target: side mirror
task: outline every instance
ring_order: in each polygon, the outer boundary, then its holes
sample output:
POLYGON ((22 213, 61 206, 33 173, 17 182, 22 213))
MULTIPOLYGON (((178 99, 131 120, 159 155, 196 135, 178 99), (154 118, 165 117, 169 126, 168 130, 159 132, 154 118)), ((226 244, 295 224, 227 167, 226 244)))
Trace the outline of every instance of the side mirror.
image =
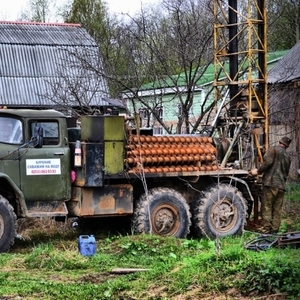
POLYGON ((37 148, 41 148, 43 144, 43 128, 40 126, 35 126, 34 131, 34 147, 37 148))

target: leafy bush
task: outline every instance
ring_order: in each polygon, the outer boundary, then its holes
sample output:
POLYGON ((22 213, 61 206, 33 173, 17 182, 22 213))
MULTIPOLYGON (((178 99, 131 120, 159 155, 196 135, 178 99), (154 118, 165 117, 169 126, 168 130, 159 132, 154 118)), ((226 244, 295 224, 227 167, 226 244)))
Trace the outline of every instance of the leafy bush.
POLYGON ((300 259, 298 256, 298 250, 286 249, 287 253, 286 255, 278 255, 278 250, 269 250, 270 252, 268 259, 263 259, 260 255, 251 257, 253 258, 246 264, 244 263, 243 271, 242 269, 243 278, 240 282, 240 288, 244 294, 247 294, 255 292, 256 294, 265 293, 269 294, 284 293, 293 296, 300 296, 300 285, 299 281, 300 275, 300 259))
POLYGON ((293 202, 297 202, 300 203, 300 184, 294 182, 287 185, 285 194, 285 198, 293 202))

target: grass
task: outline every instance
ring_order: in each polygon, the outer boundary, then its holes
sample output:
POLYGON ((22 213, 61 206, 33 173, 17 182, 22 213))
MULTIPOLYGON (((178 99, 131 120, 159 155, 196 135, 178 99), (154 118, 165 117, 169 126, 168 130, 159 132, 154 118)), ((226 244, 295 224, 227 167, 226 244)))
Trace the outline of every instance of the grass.
POLYGON ((237 238, 229 237, 221 240, 221 250, 219 255, 216 254, 214 241, 202 240, 165 238, 147 235, 133 236, 115 236, 108 238, 97 238, 97 253, 91 257, 84 257, 77 252, 77 239, 67 237, 62 243, 60 234, 48 236, 51 241, 46 243, 42 242, 35 245, 35 237, 29 242, 18 242, 15 248, 8 254, 1 254, 0 259, 0 291, 1 299, 10 299, 16 297, 23 299, 174 299, 212 299, 217 296, 221 299, 258 299, 268 295, 280 295, 282 299, 297 299, 300 295, 299 279, 300 275, 300 266, 299 249, 269 249, 268 251, 256 252, 243 249, 244 239, 250 239, 255 236, 251 233, 247 233, 242 237, 237 238), (116 268, 141 268, 147 270, 130 274, 116 274, 112 271, 116 268), (22 247, 22 252, 17 251, 22 247))
MULTIPOLYGON (((241 237, 228 237, 220 240, 219 252, 215 241, 206 239, 177 239, 146 235, 132 235, 124 223, 117 223, 113 219, 113 225, 106 220, 85 232, 79 232, 73 229, 67 224, 57 224, 50 220, 27 220, 20 222, 20 233, 23 238, 16 241, 10 252, 0 254, 0 299, 169 299, 216 299, 220 300, 231 299, 300 299, 300 262, 299 249, 287 248, 271 248, 265 251, 254 251, 245 249, 245 243, 256 238, 258 234, 246 231, 241 237), (89 258, 79 254, 77 242, 79 234, 94 234, 97 242, 97 253, 89 258), (114 273, 114 268, 140 268, 146 270, 127 274, 114 273)), ((283 228, 287 219, 291 230, 300 230, 299 213, 300 201, 296 199, 286 201, 283 213, 283 228)))

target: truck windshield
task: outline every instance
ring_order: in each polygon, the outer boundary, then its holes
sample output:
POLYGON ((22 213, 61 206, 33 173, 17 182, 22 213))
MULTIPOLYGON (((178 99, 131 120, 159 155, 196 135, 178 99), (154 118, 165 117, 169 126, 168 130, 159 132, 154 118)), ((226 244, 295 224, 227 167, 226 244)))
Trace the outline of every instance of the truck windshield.
POLYGON ((23 134, 22 125, 21 121, 13 118, 5 117, 0 117, 0 142, 14 144, 19 144, 23 143, 23 134))

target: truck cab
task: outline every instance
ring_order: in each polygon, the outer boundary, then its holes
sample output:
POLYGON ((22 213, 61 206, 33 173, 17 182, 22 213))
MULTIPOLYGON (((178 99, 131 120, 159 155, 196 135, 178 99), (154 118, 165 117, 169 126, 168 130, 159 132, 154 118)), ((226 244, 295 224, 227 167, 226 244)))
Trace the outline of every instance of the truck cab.
POLYGON ((71 193, 70 170, 70 149, 68 144, 68 140, 66 118, 62 113, 52 110, 44 110, 43 113, 35 110, 9 109, 1 109, 0 114, 0 193, 13 207, 17 217, 31 217, 49 215, 66 215, 67 211, 64 204, 66 200, 70 199, 71 193))

